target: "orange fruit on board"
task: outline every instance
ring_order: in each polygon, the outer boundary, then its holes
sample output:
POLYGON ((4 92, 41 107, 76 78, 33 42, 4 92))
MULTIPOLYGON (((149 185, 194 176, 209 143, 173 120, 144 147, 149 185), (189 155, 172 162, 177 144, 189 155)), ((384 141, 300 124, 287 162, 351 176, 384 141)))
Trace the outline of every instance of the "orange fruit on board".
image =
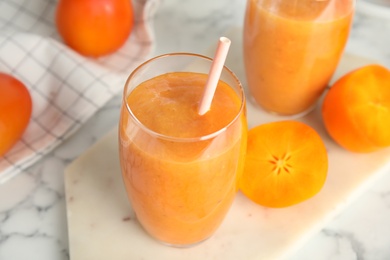
POLYGON ((27 127, 32 113, 32 102, 30 94, 24 84, 12 76, 5 73, 0 73, 0 156, 3 156, 6 152, 12 148, 15 143, 19 140, 27 127))
POLYGON ((133 17, 133 8, 131 0, 60 0, 57 6, 56 13, 56 25, 59 33, 67 45, 79 53, 86 56, 97 57, 112 53, 119 49, 127 40, 132 30, 134 22, 133 17))
POLYGON ((322 188, 326 180, 328 167, 328 160, 326 148, 321 138, 315 130, 306 124, 296 121, 288 120, 263 124, 249 130, 248 135, 247 152, 245 162, 244 172, 240 180, 240 188, 244 195, 256 203, 268 207, 278 208, 291 206, 307 200, 317 194, 322 188))
POLYGON ((322 107, 322 114, 324 125, 332 139, 341 146, 350 151, 364 153, 371 152, 386 147, 390 146, 390 70, 380 65, 373 64, 364 66, 345 75, 335 82, 325 96, 322 107))

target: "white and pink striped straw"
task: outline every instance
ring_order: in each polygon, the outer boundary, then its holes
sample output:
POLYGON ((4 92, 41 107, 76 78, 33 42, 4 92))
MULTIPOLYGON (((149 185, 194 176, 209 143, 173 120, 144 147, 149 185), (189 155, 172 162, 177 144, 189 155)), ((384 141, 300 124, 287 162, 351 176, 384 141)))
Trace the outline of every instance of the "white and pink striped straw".
POLYGON ((215 92, 222 70, 228 53, 231 42, 231 40, 225 37, 220 37, 215 55, 211 66, 203 95, 199 108, 198 113, 199 115, 203 115, 209 111, 215 92))

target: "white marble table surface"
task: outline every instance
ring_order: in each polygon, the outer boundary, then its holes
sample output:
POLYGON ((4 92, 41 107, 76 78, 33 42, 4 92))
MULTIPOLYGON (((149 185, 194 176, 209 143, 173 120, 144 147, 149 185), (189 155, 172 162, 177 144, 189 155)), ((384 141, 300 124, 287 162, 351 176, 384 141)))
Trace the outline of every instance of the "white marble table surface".
MULTIPOLYGON (((38 259, 43 260, 69 259, 63 172, 66 166, 104 135, 117 125, 119 116, 120 98, 118 95, 99 111, 76 133, 26 172, 17 176, 0 187, 0 260, 38 259)), ((312 259, 390 259, 390 172, 329 223, 294 255, 291 260, 312 259)), ((155 18, 156 44, 154 55, 177 51, 202 53, 231 27, 242 26, 245 4, 244 0, 214 0, 210 1, 184 0, 164 0, 160 6, 155 18)), ((390 68, 390 13, 368 8, 359 0, 351 36, 347 48, 348 52, 377 60, 380 63, 390 68)))

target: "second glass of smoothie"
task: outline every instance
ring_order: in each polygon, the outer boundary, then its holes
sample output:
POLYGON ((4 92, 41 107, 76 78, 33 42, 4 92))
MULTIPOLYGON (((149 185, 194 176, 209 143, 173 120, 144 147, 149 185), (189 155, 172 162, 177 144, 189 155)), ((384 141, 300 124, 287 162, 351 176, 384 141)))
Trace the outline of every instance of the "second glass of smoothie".
POLYGON ((355 4, 355 0, 247 0, 247 4, 244 25, 244 59, 246 75, 250 91, 257 103, 267 111, 282 115, 292 115, 303 114, 312 109, 325 89, 335 71, 344 50, 350 31, 355 4))
POLYGON ((220 225, 232 204, 237 191, 237 179, 242 169, 246 146, 247 127, 245 109, 245 97, 240 82, 230 70, 224 67, 209 111, 201 117, 197 112, 203 93, 208 71, 212 62, 209 58, 193 54, 176 53, 157 57, 146 62, 137 68, 130 76, 125 86, 119 128, 119 137, 120 157, 123 180, 132 206, 140 223, 151 236, 166 244, 180 247, 184 247, 199 243, 212 235, 220 225))

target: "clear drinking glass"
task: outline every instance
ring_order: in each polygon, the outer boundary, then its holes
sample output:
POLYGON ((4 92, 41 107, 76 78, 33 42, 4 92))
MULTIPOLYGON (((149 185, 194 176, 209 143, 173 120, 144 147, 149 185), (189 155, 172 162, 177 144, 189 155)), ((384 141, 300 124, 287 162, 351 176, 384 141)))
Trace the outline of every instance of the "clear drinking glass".
POLYGON ((247 4, 244 25, 244 59, 246 75, 250 91, 257 103, 267 111, 283 115, 294 115, 307 113, 314 106, 333 75, 341 57, 349 36, 355 5, 355 0, 247 0, 247 4))
POLYGON ((125 86, 119 126, 119 143, 122 174, 129 200, 141 225, 150 235, 165 244, 182 247, 192 245, 202 241, 211 236, 222 222, 230 207, 237 191, 237 177, 242 170, 243 160, 246 148, 247 127, 245 109, 245 96, 239 80, 228 68, 224 67, 217 90, 210 109, 204 116, 198 116, 197 109, 210 67, 212 62, 209 58, 194 54, 176 53, 156 57, 142 64, 130 75, 125 86))

